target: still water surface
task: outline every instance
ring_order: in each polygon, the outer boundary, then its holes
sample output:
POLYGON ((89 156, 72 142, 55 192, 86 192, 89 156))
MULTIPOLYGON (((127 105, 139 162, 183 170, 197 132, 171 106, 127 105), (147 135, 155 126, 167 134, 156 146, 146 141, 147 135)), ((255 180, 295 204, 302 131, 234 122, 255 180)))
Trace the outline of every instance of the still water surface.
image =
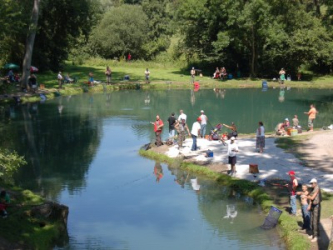
MULTIPOLYGON (((266 91, 241 89, 216 92, 212 90, 202 90, 195 92, 189 90, 143 91, 124 91, 105 94, 90 94, 68 97, 61 97, 41 103, 24 104, 5 108, 1 122, 2 145, 16 150, 27 158, 29 165, 21 169, 16 178, 19 184, 43 195, 47 198, 67 205, 70 209, 68 224, 68 240, 58 244, 57 249, 286 249, 275 230, 263 231, 259 227, 263 222, 265 216, 252 201, 227 189, 195 175, 171 169, 167 166, 138 156, 138 148, 155 138, 150 123, 158 113, 165 122, 171 112, 178 112, 181 107, 188 116, 190 125, 203 108, 212 124, 234 122, 238 125, 240 133, 250 133, 254 131, 259 120, 264 121, 267 130, 272 130, 277 122, 298 113, 301 123, 305 125, 307 117, 301 113, 308 110, 309 103, 314 102, 320 112, 315 124, 319 126, 332 122, 332 107, 325 103, 332 98, 331 90, 284 90, 282 101, 280 89, 266 91), (194 180, 199 181, 196 186, 194 180)), ((166 129, 162 137, 168 136, 166 129)))

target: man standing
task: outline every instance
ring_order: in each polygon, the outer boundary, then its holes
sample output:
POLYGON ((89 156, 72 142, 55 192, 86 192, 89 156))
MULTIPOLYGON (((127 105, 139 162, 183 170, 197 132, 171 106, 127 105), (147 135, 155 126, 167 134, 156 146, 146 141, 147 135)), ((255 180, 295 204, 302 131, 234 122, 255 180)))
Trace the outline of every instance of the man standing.
POLYGON ((174 141, 175 131, 175 124, 176 120, 175 115, 174 113, 171 113, 171 115, 168 119, 167 122, 168 120, 169 126, 169 140, 170 140, 174 141))
POLYGON ((201 138, 203 138, 205 136, 206 132, 206 127, 208 119, 206 115, 205 115, 203 110, 201 110, 201 117, 200 115, 201 121, 201 132, 200 130, 201 138))
POLYGON ((197 121, 194 122, 192 126, 191 133, 192 139, 193 141, 191 150, 194 151, 198 150, 197 149, 197 137, 200 135, 201 125, 200 126, 201 118, 199 117, 198 116, 197 121))
POLYGON ((145 73, 145 79, 147 84, 151 82, 149 80, 150 74, 150 72, 148 68, 146 68, 145 73))
POLYGON ((309 127, 308 131, 311 132, 313 131, 313 123, 316 117, 316 115, 318 112, 312 103, 310 106, 310 110, 308 112, 304 112, 304 114, 308 115, 308 127, 309 127))
POLYGON ((320 206, 321 200, 321 194, 320 189, 317 183, 317 180, 313 178, 309 183, 313 186, 313 190, 308 197, 310 201, 310 206, 309 204, 308 210, 310 210, 311 214, 311 223, 312 233, 309 237, 311 240, 311 242, 317 242, 319 235, 319 224, 320 220, 321 204, 320 206))
POLYGON ((193 66, 190 72, 191 78, 191 83, 193 84, 195 80, 195 69, 193 66))
POLYGON ((184 119, 186 123, 187 117, 187 115, 182 111, 184 110, 180 110, 180 114, 178 118, 179 123, 181 120, 182 119, 184 119))
POLYGON ((58 84, 60 90, 62 87, 63 79, 62 72, 61 74, 60 70, 57 76, 58 84))
POLYGON ((186 123, 185 119, 181 119, 181 121, 180 122, 176 121, 175 128, 177 129, 178 135, 178 148, 181 149, 182 147, 183 142, 185 139, 185 132, 187 131, 189 136, 191 135, 188 127, 186 123))
POLYGON ((295 172, 294 171, 290 171, 287 173, 290 177, 290 183, 285 185, 289 189, 290 193, 290 201, 291 211, 291 215, 295 216, 296 214, 297 209, 296 204, 296 190, 298 186, 298 182, 295 176, 295 172))
POLYGON ((236 155, 239 150, 237 144, 235 142, 235 137, 231 137, 230 140, 230 142, 228 144, 228 148, 227 152, 228 156, 228 162, 231 166, 231 169, 229 175, 233 176, 232 175, 237 173, 235 165, 236 163, 236 155))
POLYGON ((154 125, 154 130, 156 138, 155 146, 156 144, 156 146, 160 146, 162 145, 161 136, 162 130, 164 125, 162 120, 160 118, 158 114, 156 117, 156 121, 150 123, 154 125))

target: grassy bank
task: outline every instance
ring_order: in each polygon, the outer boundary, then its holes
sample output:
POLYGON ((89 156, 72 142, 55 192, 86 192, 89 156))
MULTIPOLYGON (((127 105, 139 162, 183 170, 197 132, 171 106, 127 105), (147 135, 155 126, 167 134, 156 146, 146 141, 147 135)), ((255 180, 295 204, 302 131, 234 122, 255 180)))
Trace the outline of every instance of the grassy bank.
MULTIPOLYGON (((181 69, 179 65, 165 64, 151 62, 137 61, 132 61, 131 63, 109 60, 95 59, 93 58, 86 61, 82 65, 78 65, 68 62, 63 66, 62 73, 64 76, 69 74, 71 78, 76 78, 78 83, 72 84, 65 84, 62 89, 58 89, 57 72, 50 71, 37 74, 37 81, 39 85, 44 83, 46 96, 50 99, 58 95, 72 95, 87 92, 116 91, 123 89, 135 89, 139 87, 145 89, 154 89, 158 90, 169 89, 192 89, 193 85, 190 82, 189 69, 181 69), (110 66, 112 70, 112 76, 111 85, 104 85, 106 64, 110 66), (101 82, 93 86, 87 86, 88 76, 91 71, 94 76, 94 80, 101 82), (144 72, 147 67, 151 73, 149 85, 145 83, 144 72), (125 75, 129 76, 130 80, 124 80, 125 75)), ((220 81, 222 80, 212 79, 213 69, 212 72, 203 72, 203 77, 197 76, 196 79, 200 84, 200 89, 226 88, 261 88, 263 80, 267 80, 269 87, 278 88, 282 86, 276 81, 268 79, 260 79, 242 78, 220 81)), ((313 77, 311 81, 286 81, 283 86, 295 88, 333 88, 333 77, 329 76, 313 77)), ((19 89, 14 86, 8 89, 2 94, 20 94, 23 102, 32 101, 40 101, 39 97, 33 94, 27 96, 23 93, 19 93, 19 89)), ((4 102, 13 101, 11 97, 0 96, 0 102, 4 102)))
POLYGON ((55 242, 62 236, 60 232, 64 229, 61 223, 58 222, 51 219, 47 219, 36 216, 32 216, 31 209, 38 205, 43 204, 45 200, 29 191, 11 187, 11 188, 6 189, 11 198, 11 202, 7 210, 8 214, 7 218, 0 218, 1 222, 0 233, 1 237, 0 242, 0 249, 49 249, 53 247, 55 242))
MULTIPOLYGON (((170 158, 166 155, 157 153, 151 150, 146 151, 144 150, 140 150, 140 155, 156 160, 167 163, 172 168, 181 168, 179 169, 190 171, 197 174, 205 176, 213 180, 222 185, 227 186, 240 193, 251 197, 260 204, 263 210, 267 213, 272 205, 284 211, 284 208, 273 202, 272 195, 278 196, 279 194, 274 192, 274 188, 267 193, 267 187, 264 188, 259 186, 255 183, 250 181, 233 178, 227 175, 217 173, 205 167, 189 163, 182 162, 182 160, 178 158, 170 158)), ((296 250, 303 249, 301 250, 310 249, 310 246, 307 237, 302 237, 297 231, 300 218, 296 217, 292 217, 286 213, 282 213, 279 220, 280 226, 280 232, 288 247, 288 249, 296 250)))

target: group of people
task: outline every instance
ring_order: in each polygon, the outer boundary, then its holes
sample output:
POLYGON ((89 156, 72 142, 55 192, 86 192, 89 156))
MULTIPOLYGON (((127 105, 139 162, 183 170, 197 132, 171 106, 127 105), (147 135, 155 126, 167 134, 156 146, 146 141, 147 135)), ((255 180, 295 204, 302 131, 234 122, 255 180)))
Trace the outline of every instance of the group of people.
POLYGON ((311 192, 308 190, 308 186, 305 184, 302 185, 302 191, 296 191, 299 184, 294 171, 290 171, 287 173, 290 177, 290 183, 284 185, 289 189, 290 195, 290 200, 291 212, 290 210, 291 215, 296 216, 297 207, 296 202, 297 195, 300 196, 301 202, 301 207, 303 220, 303 224, 300 230, 301 232, 308 233, 311 240, 311 242, 317 242, 319 235, 319 227, 321 207, 321 203, 322 199, 320 189, 318 185, 317 179, 314 178, 310 180, 309 184, 310 184, 312 189, 311 192))
MULTIPOLYGON (((178 146, 180 150, 183 146, 183 142, 186 137, 186 133, 191 136, 193 141, 191 149, 192 151, 196 151, 198 148, 197 143, 197 139, 199 136, 203 137, 206 133, 206 129, 208 118, 205 114, 203 110, 201 110, 201 114, 192 125, 191 132, 189 129, 187 122, 187 116, 182 109, 177 119, 175 116, 175 113, 171 113, 167 120, 169 125, 169 140, 174 143, 175 136, 177 130, 178 138, 178 146)), ((155 139, 155 146, 159 146, 163 145, 161 138, 161 134, 163 130, 164 124, 159 115, 157 115, 155 122, 151 122, 152 125, 154 125, 155 139)))
MULTIPOLYGON (((294 118, 292 120, 293 123, 292 126, 291 126, 288 118, 285 118, 284 122, 277 125, 275 130, 277 135, 285 136, 287 133, 288 128, 293 128, 298 130, 299 131, 301 130, 301 126, 299 124, 298 116, 294 114, 294 118)), ((308 131, 311 132, 313 131, 314 121, 318 112, 313 104, 311 104, 310 107, 309 111, 303 113, 307 115, 308 115, 308 131)))
POLYGON ((58 84, 59 88, 62 88, 63 84, 70 83, 74 83, 75 81, 75 79, 70 77, 69 73, 67 73, 64 77, 61 71, 59 71, 57 76, 58 84))
POLYGON ((213 79, 219 79, 223 80, 227 78, 227 74, 228 75, 225 67, 221 67, 220 70, 217 66, 216 69, 213 75, 213 79))

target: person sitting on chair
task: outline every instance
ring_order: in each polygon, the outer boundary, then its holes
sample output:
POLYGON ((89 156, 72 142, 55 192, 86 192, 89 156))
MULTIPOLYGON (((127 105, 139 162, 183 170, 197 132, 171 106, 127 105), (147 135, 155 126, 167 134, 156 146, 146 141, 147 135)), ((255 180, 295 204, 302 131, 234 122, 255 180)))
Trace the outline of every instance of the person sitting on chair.
POLYGON ((70 77, 68 73, 67 73, 64 79, 64 82, 67 83, 72 83, 75 81, 71 78, 70 77))

